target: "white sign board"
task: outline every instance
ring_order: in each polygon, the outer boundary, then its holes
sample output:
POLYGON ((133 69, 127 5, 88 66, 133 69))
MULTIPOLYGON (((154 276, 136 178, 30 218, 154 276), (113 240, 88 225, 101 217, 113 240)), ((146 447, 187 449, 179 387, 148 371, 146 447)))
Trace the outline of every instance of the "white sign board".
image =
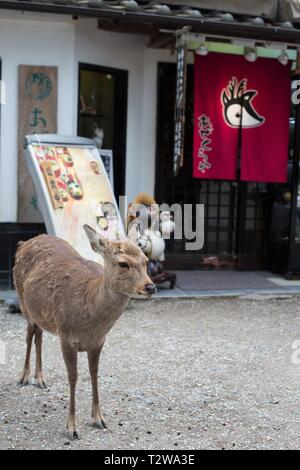
POLYGON ((102 262, 102 258, 92 251, 87 237, 83 229, 83 224, 88 224, 96 229, 105 237, 112 239, 125 238, 124 230, 116 202, 104 165, 93 140, 52 135, 35 135, 25 137, 25 153, 28 169, 33 181, 37 195, 39 208, 42 213, 48 233, 66 240, 83 256, 90 259, 102 262))

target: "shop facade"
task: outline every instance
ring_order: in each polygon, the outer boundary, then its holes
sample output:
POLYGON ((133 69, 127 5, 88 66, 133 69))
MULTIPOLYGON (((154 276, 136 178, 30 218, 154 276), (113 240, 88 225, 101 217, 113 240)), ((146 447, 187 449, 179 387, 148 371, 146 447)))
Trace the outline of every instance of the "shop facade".
MULTIPOLYGON (((188 53, 188 63, 185 151, 184 165, 179 174, 174 176, 171 170, 173 156, 176 55, 173 32, 187 24, 198 33, 207 35, 207 41, 213 43, 220 42, 229 43, 231 36, 256 40, 262 45, 272 39, 279 43, 294 43, 293 54, 300 43, 300 32, 296 27, 274 26, 273 9, 267 12, 264 26, 232 16, 234 22, 218 17, 209 18, 209 10, 204 10, 204 22, 197 14, 197 4, 205 9, 210 6, 190 1, 190 12, 181 15, 181 2, 171 2, 141 11, 149 2, 137 2, 138 10, 134 7, 135 2, 115 2, 120 9, 92 4, 77 7, 76 2, 60 4, 25 2, 1 2, 0 25, 1 80, 5 87, 5 102, 1 103, 0 147, 0 279, 3 286, 11 285, 11 272, 16 243, 44 231, 42 221, 18 221, 18 126, 19 120, 18 65, 54 66, 58 69, 57 92, 57 133, 64 135, 82 135, 91 138, 96 127, 105 129, 103 147, 112 149, 114 156, 114 179, 116 196, 126 194, 129 203, 141 190, 154 195, 159 203, 204 203, 206 207, 205 244, 202 251, 191 255, 184 252, 184 241, 170 241, 168 245, 167 266, 173 269, 199 269, 204 266, 260 269, 270 267, 270 241, 274 203, 278 188, 260 183, 242 184, 236 181, 200 181, 191 177, 191 162, 193 102, 193 51, 188 53)), ((296 142, 291 137, 291 153, 296 142)), ((288 237, 290 233, 290 219, 288 215, 288 237)))
POLYGON ((57 133, 64 135, 76 135, 82 125, 85 136, 90 136, 90 130, 83 127, 90 120, 79 112, 79 99, 80 71, 87 70, 93 67, 96 72, 110 76, 109 80, 116 75, 122 77, 123 82, 120 86, 125 86, 127 98, 122 110, 118 109, 119 103, 117 95, 115 122, 111 125, 117 128, 119 149, 114 147, 114 153, 118 154, 119 162, 114 164, 118 194, 126 194, 130 202, 139 191, 153 193, 154 185, 155 158, 156 64, 161 58, 168 57, 170 53, 148 50, 144 36, 134 36, 108 32, 99 30, 96 18, 91 18, 74 21, 72 17, 37 13, 1 12, 0 26, 1 46, 1 79, 5 85, 6 98, 1 107, 0 220, 0 268, 3 285, 10 279, 14 253, 17 242, 31 237, 45 229, 41 222, 18 222, 18 68, 20 64, 52 66, 58 66, 58 74, 57 133), (121 113, 125 119, 118 123, 121 113), (144 81, 145 74, 149 78, 144 81))

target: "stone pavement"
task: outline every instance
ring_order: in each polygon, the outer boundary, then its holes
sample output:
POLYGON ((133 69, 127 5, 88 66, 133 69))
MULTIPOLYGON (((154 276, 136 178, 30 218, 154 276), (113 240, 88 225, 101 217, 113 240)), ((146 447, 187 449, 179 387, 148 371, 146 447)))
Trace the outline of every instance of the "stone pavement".
POLYGON ((92 427, 90 418, 91 388, 86 355, 80 354, 78 360, 79 378, 77 386, 76 402, 80 440, 70 441, 66 435, 66 426, 68 402, 68 381, 57 337, 46 333, 43 350, 45 377, 50 388, 44 391, 35 386, 34 375, 30 387, 17 387, 16 382, 20 376, 25 350, 26 323, 22 316, 9 314, 0 305, 0 339, 6 351, 0 362, 0 449, 57 449, 74 450, 85 449, 126 450, 145 449, 153 452, 162 449, 176 450, 201 449, 275 450, 300 449, 300 366, 299 362, 300 306, 298 296, 284 298, 253 300, 241 298, 169 299, 161 301, 133 301, 108 335, 101 357, 100 375, 101 403, 108 430, 100 430, 92 427))
POLYGON ((201 270, 203 271, 174 271, 177 276, 177 284, 175 289, 171 290, 162 286, 156 298, 193 298, 216 297, 224 296, 227 297, 262 295, 275 297, 276 296, 300 294, 300 281, 287 280, 280 276, 264 271, 231 271, 227 270, 213 271, 201 270))
MULTIPOLYGON (((158 293, 154 298, 158 300, 164 298, 196 298, 219 297, 232 297, 249 296, 253 297, 269 296, 274 297, 300 294, 300 281, 287 280, 280 276, 264 271, 233 271, 227 270, 213 271, 204 270, 200 271, 174 271, 177 277, 177 283, 176 288, 172 290, 168 288, 168 283, 160 288, 158 293)), ((0 290, 0 301, 8 298, 14 295, 14 291, 0 290)))

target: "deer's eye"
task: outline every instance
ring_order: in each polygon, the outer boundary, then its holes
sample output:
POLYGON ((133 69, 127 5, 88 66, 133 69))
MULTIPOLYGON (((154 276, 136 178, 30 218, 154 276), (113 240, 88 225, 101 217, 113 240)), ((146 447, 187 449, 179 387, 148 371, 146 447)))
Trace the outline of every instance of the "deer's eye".
POLYGON ((129 269, 129 266, 127 262, 120 262, 118 263, 119 267, 129 269))

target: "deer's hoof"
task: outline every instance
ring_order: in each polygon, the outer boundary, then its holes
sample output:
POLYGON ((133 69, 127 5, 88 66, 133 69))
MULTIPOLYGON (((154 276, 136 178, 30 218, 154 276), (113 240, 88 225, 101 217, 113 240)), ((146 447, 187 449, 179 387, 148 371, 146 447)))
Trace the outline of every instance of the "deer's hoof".
POLYGON ((36 386, 40 389, 46 389, 48 388, 47 384, 43 379, 42 381, 38 381, 36 384, 36 386))
POLYGON ((21 378, 17 383, 18 386, 22 387, 30 385, 30 381, 29 377, 25 377, 27 378, 21 378))
POLYGON ((79 435, 77 431, 76 430, 74 431, 68 431, 68 439, 71 440, 79 440, 79 435))
POLYGON ((98 429, 107 429, 107 426, 104 420, 97 420, 93 422, 93 426, 98 429))

